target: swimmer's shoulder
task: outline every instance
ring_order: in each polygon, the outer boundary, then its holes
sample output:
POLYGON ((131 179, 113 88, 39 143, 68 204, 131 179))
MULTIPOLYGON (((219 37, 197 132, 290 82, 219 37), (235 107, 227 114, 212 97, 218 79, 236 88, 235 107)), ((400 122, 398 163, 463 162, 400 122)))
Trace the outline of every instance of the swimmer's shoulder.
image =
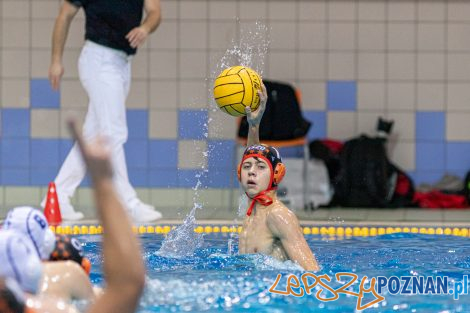
POLYGON ((69 260, 65 260, 67 261, 54 261, 44 262, 44 273, 47 274, 68 273, 78 273, 82 274, 83 270, 81 266, 77 263, 73 261, 69 260))
POLYGON ((268 219, 287 218, 292 219, 290 218, 294 218, 297 219, 295 214, 286 206, 280 201, 275 201, 271 206, 271 207, 268 214, 268 219))
POLYGON ((268 214, 266 220, 268 226, 271 231, 276 234, 280 234, 284 228, 291 227, 298 224, 298 220, 295 214, 283 204, 280 202, 276 202, 271 209, 268 214))

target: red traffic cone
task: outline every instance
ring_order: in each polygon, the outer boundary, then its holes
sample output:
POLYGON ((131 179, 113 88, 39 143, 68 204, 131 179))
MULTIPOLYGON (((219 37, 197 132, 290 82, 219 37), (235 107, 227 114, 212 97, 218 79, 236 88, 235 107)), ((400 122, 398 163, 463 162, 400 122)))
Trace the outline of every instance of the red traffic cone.
POLYGON ((44 210, 44 214, 49 224, 54 226, 58 225, 62 222, 62 218, 56 190, 56 187, 54 182, 50 182, 48 189, 47 198, 44 210))

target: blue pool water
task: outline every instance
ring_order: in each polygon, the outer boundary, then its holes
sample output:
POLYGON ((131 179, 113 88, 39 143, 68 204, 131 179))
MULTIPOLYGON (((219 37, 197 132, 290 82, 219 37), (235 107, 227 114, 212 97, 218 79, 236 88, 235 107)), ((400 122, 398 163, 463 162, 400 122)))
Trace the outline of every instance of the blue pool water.
MULTIPOLYGON (((318 289, 313 290, 312 294, 298 297, 273 294, 268 291, 278 274, 296 274, 299 278, 303 272, 295 265, 290 262, 283 263, 261 255, 229 255, 227 249, 229 236, 224 234, 205 235, 203 247, 196 250, 193 255, 179 259, 160 256, 156 254, 162 243, 164 236, 152 234, 141 237, 144 251, 143 255, 148 269, 147 285, 138 312, 315 312, 319 311, 332 312, 356 312, 357 297, 341 294, 336 301, 324 302, 316 299, 314 295, 318 289)), ((337 239, 311 235, 305 236, 323 269, 316 275, 327 274, 335 281, 334 274, 341 272, 354 272, 360 279, 364 276, 449 276, 449 286, 453 286, 453 280, 460 281, 470 273, 470 242, 468 238, 438 235, 402 234, 393 234, 374 237, 356 237, 345 239, 337 239)), ((461 295, 459 300, 453 300, 452 295, 391 295, 385 291, 385 300, 363 312, 470 312, 470 295, 461 295)), ((99 236, 79 237, 85 244, 84 248, 93 265, 92 279, 95 284, 103 284, 100 267, 102 260, 100 256, 101 249, 99 236)), ((281 279, 277 289, 286 290, 286 279, 281 279)), ((352 291, 359 292, 359 280, 352 287, 352 291)), ((362 302, 373 301, 373 297, 366 296, 362 302)), ((332 282, 331 286, 337 288, 342 284, 332 282)), ((323 297, 331 297, 332 293, 324 292, 323 297)), ((239 251, 235 243, 234 252, 239 251)))

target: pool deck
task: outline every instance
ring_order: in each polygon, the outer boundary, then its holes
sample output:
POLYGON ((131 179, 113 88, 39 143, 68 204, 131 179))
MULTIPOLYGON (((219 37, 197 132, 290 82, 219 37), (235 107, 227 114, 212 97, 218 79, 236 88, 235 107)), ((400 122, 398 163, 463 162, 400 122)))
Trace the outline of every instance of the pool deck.
MULTIPOLYGON (((413 208, 399 209, 365 209, 343 208, 330 208, 326 209, 319 209, 312 211, 299 210, 295 211, 302 225, 329 225, 333 226, 348 225, 385 225, 408 226, 447 226, 470 227, 470 210, 454 209, 417 209, 413 208)), ((196 213, 197 224, 221 225, 224 224, 241 224, 243 220, 243 216, 237 216, 237 211, 217 210, 201 210, 196 213)), ((164 218, 153 223, 150 225, 157 225, 180 224, 189 212, 162 211, 164 218)), ((97 219, 88 219, 77 222, 63 224, 70 225, 74 225, 79 224, 84 225, 97 223, 97 219)))

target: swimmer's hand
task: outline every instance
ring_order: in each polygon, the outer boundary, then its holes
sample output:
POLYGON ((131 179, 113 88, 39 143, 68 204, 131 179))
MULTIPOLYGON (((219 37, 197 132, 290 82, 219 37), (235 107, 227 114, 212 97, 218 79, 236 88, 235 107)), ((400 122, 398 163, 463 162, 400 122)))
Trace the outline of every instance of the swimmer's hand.
POLYGON ((257 90, 260 100, 260 104, 258 109, 253 112, 252 112, 250 107, 249 106, 245 107, 245 111, 247 118, 247 120, 250 126, 258 126, 260 123, 266 107, 267 99, 267 92, 265 87, 263 83, 261 86, 262 90, 257 90))
POLYGON ((82 135, 78 132, 75 120, 69 120, 67 123, 73 138, 76 142, 81 152, 82 156, 90 174, 93 181, 96 182, 101 179, 112 178, 113 172, 111 163, 110 158, 110 152, 105 141, 103 137, 98 136, 98 138, 93 142, 89 144, 84 142, 82 135))

